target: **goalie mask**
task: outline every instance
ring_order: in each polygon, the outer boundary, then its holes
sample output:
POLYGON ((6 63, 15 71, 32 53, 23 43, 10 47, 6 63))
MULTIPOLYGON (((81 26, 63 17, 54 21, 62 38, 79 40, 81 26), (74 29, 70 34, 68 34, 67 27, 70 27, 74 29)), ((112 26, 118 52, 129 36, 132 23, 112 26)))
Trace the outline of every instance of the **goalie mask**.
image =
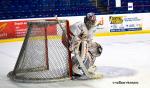
POLYGON ((84 18, 84 22, 87 28, 88 29, 89 29, 95 25, 96 21, 96 17, 94 13, 87 13, 86 17, 84 18))

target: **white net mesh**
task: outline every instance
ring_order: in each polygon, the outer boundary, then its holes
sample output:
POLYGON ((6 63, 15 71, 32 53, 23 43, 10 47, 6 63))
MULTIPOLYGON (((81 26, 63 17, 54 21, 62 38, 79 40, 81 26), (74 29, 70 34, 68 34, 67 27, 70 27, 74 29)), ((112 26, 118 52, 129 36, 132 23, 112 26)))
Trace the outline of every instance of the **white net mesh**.
POLYGON ((20 52, 17 62, 13 71, 8 74, 9 77, 14 80, 25 82, 37 82, 54 81, 66 79, 71 78, 71 64, 70 53, 68 49, 69 38, 68 34, 70 33, 67 33, 69 29, 67 21, 61 21, 61 23, 55 20, 56 21, 49 21, 29 22, 28 24, 29 28, 20 52), (63 26, 63 29, 59 26, 63 26))

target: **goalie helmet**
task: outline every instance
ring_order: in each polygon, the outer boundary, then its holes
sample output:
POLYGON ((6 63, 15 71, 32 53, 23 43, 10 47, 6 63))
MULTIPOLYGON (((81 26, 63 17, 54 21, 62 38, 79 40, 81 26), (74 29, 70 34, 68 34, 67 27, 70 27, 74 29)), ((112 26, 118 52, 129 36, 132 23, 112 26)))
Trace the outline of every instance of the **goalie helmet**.
POLYGON ((93 21, 96 21, 96 18, 95 13, 87 13, 86 18, 93 21))
POLYGON ((96 18, 95 14, 91 12, 92 13, 87 13, 87 14, 84 19, 84 23, 85 23, 88 29, 89 29, 93 26, 94 26, 96 22, 96 18))

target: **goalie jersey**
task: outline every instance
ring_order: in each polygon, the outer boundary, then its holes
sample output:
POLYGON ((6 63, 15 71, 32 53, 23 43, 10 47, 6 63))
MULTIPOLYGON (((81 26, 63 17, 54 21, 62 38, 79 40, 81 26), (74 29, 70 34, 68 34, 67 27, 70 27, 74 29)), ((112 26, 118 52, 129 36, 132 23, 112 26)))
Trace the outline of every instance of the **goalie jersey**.
POLYGON ((95 27, 92 27, 92 28, 88 30, 86 27, 85 23, 79 22, 76 23, 71 26, 71 31, 76 38, 80 38, 80 35, 84 34, 85 35, 86 35, 88 42, 92 42, 95 30, 96 30, 95 27))

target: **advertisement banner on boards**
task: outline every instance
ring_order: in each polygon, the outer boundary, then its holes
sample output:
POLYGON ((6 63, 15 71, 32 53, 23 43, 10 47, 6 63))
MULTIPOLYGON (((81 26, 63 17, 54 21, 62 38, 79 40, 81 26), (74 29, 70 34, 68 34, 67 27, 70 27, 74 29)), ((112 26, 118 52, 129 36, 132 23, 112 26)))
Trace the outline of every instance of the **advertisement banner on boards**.
POLYGON ((133 16, 109 16, 110 30, 110 32, 118 32, 133 31, 137 31, 142 30, 142 18, 141 17, 133 16))
POLYGON ((0 39, 14 38, 19 37, 23 37, 25 35, 27 28, 26 21, 11 21, 9 22, 0 22, 0 39))
MULTIPOLYGON (((29 21, 25 20, 21 20, 23 21, 12 21, 4 22, 0 22, 0 39, 16 38, 24 37, 26 34, 28 27, 27 26, 27 22, 29 21)), ((56 29, 56 25, 54 25, 47 27, 48 31, 47 29, 47 34, 50 35, 56 35, 57 33, 56 29)))

